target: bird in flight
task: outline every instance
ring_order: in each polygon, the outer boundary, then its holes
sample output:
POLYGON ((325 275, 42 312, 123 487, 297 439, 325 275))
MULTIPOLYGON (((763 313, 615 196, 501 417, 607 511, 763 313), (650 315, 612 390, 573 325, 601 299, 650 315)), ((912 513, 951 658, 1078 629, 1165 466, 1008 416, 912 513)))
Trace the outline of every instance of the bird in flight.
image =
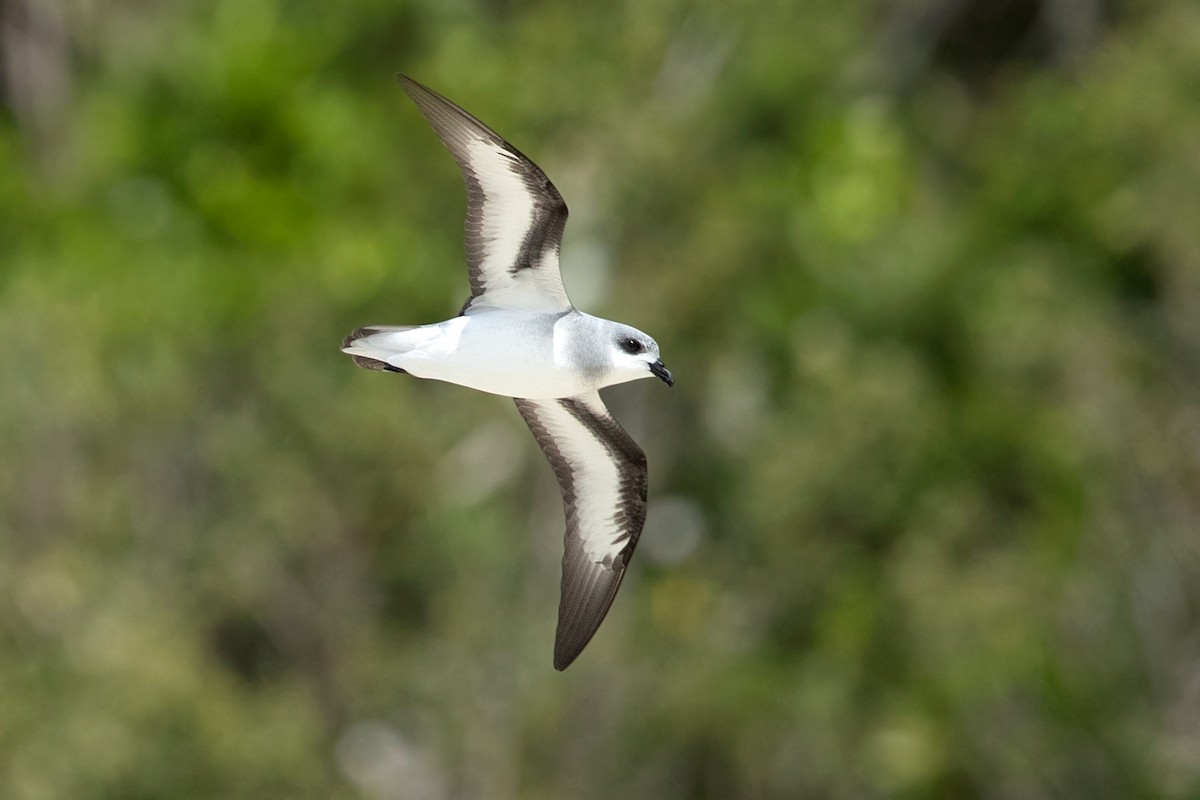
POLYGON ((660 358, 658 345, 650 336, 630 326, 583 313, 572 305, 563 286, 559 265, 560 243, 569 211, 559 192, 538 166, 467 111, 409 77, 398 78, 460 167, 467 189, 466 253, 471 295, 457 317, 436 324, 405 326, 373 325, 357 329, 343 340, 342 349, 361 367, 453 383, 512 398, 556 474, 565 507, 566 531, 554 665, 560 671, 572 663, 591 639, 610 608, 642 530, 647 507, 647 462, 642 450, 610 414, 598 392, 599 388, 655 376, 671 386, 675 380, 660 358))

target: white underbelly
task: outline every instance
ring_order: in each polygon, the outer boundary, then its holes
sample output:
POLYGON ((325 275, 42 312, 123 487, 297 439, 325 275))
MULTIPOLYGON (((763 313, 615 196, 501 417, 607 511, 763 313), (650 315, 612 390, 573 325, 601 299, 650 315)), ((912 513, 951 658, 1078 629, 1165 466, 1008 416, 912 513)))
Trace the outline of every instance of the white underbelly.
POLYGON ((569 375, 540 373, 535 374, 496 370, 469 374, 443 375, 440 380, 455 383, 481 391, 505 396, 532 399, 543 399, 575 396, 589 390, 584 383, 569 375))
POLYGON ((442 324, 442 335, 437 342, 409 353, 400 365, 416 377, 440 380, 503 396, 539 399, 575 396, 596 387, 589 386, 583 376, 559 363, 555 355, 553 328, 548 325, 515 325, 502 318, 460 317, 442 324))

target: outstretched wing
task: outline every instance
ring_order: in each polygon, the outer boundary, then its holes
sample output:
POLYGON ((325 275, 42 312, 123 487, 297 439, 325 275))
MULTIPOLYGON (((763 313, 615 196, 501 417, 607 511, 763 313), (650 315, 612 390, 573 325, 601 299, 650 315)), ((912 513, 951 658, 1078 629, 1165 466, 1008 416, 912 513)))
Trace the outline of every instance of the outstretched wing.
POLYGON ((642 530, 646 514, 647 468, 644 452, 612 417, 596 391, 571 398, 543 400, 516 399, 516 404, 558 477, 565 507, 566 527, 560 604, 554 656, 554 667, 562 671, 578 656, 597 630, 613 601, 642 530))
POLYGON ((463 311, 479 305, 536 310, 562 311, 571 308, 559 271, 559 249, 568 211, 562 197, 543 171, 525 156, 471 114, 425 86, 403 75, 399 80, 431 124, 460 167, 467 188, 466 251, 472 296, 463 311))

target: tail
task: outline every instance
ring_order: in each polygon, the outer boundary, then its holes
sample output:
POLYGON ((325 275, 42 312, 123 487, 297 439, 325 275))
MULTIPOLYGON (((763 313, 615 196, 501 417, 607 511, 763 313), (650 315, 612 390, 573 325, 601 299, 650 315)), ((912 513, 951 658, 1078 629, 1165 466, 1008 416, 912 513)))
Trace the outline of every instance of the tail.
POLYGON ((372 370, 405 373, 405 370, 388 362, 389 358, 402 354, 406 348, 398 345, 393 334, 410 330, 420 326, 365 326, 355 330, 343 340, 341 350, 351 356, 358 366, 372 370))

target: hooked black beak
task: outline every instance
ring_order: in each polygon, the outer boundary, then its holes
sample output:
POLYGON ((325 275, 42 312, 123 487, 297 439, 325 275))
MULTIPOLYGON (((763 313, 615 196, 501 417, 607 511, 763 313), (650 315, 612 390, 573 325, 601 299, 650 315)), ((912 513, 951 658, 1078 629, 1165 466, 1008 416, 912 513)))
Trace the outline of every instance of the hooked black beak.
POLYGON ((674 385, 674 379, 671 373, 665 366, 661 360, 657 360, 650 364, 649 368, 652 373, 666 383, 669 387, 674 385))

